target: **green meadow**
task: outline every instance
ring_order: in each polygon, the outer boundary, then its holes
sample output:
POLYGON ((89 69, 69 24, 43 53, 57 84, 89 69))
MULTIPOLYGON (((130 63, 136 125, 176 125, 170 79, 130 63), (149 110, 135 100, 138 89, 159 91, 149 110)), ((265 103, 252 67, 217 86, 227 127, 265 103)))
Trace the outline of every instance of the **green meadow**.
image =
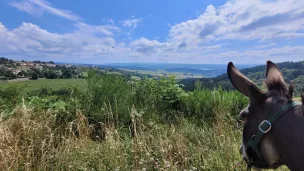
MULTIPOLYGON (((24 86, 24 91, 27 92, 28 92, 40 89, 46 87, 46 88, 50 88, 56 90, 74 85, 81 85, 83 84, 85 80, 83 79, 39 79, 37 80, 18 81, 17 81, 10 83, 13 84, 24 86)), ((8 84, 6 83, 0 83, 3 84, 8 84)))

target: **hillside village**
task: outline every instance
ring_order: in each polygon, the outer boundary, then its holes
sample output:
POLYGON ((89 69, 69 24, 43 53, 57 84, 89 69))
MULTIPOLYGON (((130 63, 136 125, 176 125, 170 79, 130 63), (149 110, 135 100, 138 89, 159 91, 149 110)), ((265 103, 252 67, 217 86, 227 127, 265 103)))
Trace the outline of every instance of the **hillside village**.
POLYGON ((47 62, 35 61, 17 61, 5 58, 6 57, 0 57, 0 79, 3 80, 8 80, 20 78, 38 79, 39 78, 48 78, 52 79, 59 78, 76 78, 81 77, 82 74, 81 67, 71 66, 73 65, 61 64, 56 64, 52 61, 47 62))
POLYGON ((35 80, 39 78, 53 79, 62 78, 84 78, 87 74, 88 69, 91 68, 99 70, 99 72, 117 74, 123 75, 127 79, 135 79, 135 80, 147 78, 159 78, 159 76, 154 76, 150 74, 144 73, 140 73, 132 71, 124 70, 125 69, 112 68, 109 66, 87 65, 56 64, 52 61, 47 62, 41 61, 26 61, 22 60, 20 61, 9 59, 4 57, 0 57, 0 80, 26 80, 30 79, 35 80))
MULTIPOLYGON (((8 70, 13 72, 16 75, 23 76, 25 75, 21 75, 21 74, 24 69, 24 67, 28 69, 41 69, 39 70, 43 69, 43 66, 52 67, 56 67, 56 64, 50 63, 41 63, 29 62, 23 61, 25 62, 16 61, 15 64, 17 67, 17 68, 7 68, 8 70), (18 68, 19 67, 17 66, 21 66, 21 68, 18 68)), ((5 67, 5 65, 0 65, 1 66, 5 67)))

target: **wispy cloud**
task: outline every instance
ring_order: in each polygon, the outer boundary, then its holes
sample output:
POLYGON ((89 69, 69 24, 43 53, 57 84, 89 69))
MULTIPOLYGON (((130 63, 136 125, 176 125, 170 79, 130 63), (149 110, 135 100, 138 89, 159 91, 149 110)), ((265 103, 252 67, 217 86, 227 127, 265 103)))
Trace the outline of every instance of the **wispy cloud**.
POLYGON ((113 24, 115 24, 114 20, 110 18, 109 20, 108 18, 108 23, 113 24))
POLYGON ((124 20, 122 22, 123 27, 129 27, 134 28, 138 27, 138 26, 142 21, 143 23, 143 19, 141 18, 134 18, 134 17, 133 15, 130 19, 124 20))
POLYGON ((77 29, 77 31, 81 32, 85 34, 92 34, 98 37, 99 36, 114 36, 113 30, 114 31, 119 31, 120 29, 114 26, 110 25, 91 25, 81 22, 77 22, 75 25, 77 29))
POLYGON ((46 12, 50 13, 59 17, 65 18, 69 20, 76 21, 82 20, 81 17, 80 17, 74 13, 68 10, 60 9, 54 7, 48 2, 44 0, 23 0, 19 1, 15 1, 10 3, 11 6, 15 7, 21 11, 23 11, 35 16, 39 16, 46 12))
POLYGON ((265 44, 257 46, 257 48, 266 48, 273 47, 277 45, 276 43, 267 43, 269 44, 265 44))
POLYGON ((115 23, 115 21, 111 18, 105 18, 101 20, 103 21, 102 22, 106 24, 114 25, 115 23))

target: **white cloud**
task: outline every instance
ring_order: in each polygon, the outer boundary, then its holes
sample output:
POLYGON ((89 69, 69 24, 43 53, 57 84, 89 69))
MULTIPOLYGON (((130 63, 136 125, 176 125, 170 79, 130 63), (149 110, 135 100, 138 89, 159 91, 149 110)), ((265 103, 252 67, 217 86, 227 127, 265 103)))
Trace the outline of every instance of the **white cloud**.
POLYGON ((211 40, 228 39, 240 39, 244 40, 253 39, 261 40, 277 38, 280 37, 287 38, 299 36, 303 36, 304 22, 303 18, 304 16, 304 1, 288 0, 267 1, 255 0, 249 1, 236 0, 232 1, 229 1, 224 5, 217 9, 213 6, 209 5, 203 14, 196 19, 186 21, 172 26, 169 36, 171 41, 195 44, 211 40))
POLYGON ((149 40, 145 38, 143 38, 143 37, 139 39, 132 42, 131 42, 130 46, 137 51, 141 53, 145 53, 158 52, 160 51, 160 47, 163 45, 161 43, 155 40, 149 40))
POLYGON ((122 22, 123 27, 129 27, 134 28, 138 27, 138 26, 142 21, 143 23, 143 19, 141 18, 134 18, 134 17, 133 15, 130 19, 124 20, 122 22))
POLYGON ((274 61, 274 62, 295 61, 299 61, 303 60, 304 46, 304 45, 300 46, 285 46, 266 49, 262 50, 258 49, 254 50, 247 50, 243 51, 239 50, 234 50, 226 51, 221 53, 213 54, 209 55, 210 58, 214 59, 215 62, 222 63, 226 63, 230 61, 235 61, 238 63, 249 63, 265 63, 265 61, 270 60, 274 61))
POLYGON ((6 29, 4 25, 0 22, 0 33, 6 31, 6 29))
POLYGON ((300 60, 301 56, 299 52, 303 52, 304 46, 285 46, 281 48, 276 47, 278 44, 270 43, 250 48, 253 50, 241 50, 237 47, 230 47, 223 49, 222 47, 226 46, 229 40, 238 41, 244 41, 253 40, 258 44, 265 40, 275 40, 280 39, 282 40, 299 38, 304 36, 304 1, 285 0, 269 1, 264 1, 256 0, 250 1, 237 0, 233 1, 229 1, 224 5, 216 9, 214 6, 210 5, 206 8, 205 12, 196 19, 183 22, 172 26, 169 33, 169 38, 164 42, 159 42, 155 40, 150 40, 143 38, 135 41, 130 44, 133 49, 146 55, 159 57, 162 56, 165 60, 171 57, 172 61, 176 60, 178 61, 204 63, 224 63, 234 59, 242 63, 254 62, 257 63, 270 59, 277 61, 283 61, 288 59, 293 60, 300 60), (215 43, 219 40, 225 43, 219 44, 215 43))
POLYGON ((15 7, 21 11, 27 12, 28 13, 32 15, 39 16, 43 14, 45 12, 47 12, 57 16, 65 18, 70 20, 77 21, 81 20, 81 17, 80 17, 74 13, 68 10, 59 9, 54 7, 48 2, 44 0, 22 0, 18 1, 15 1, 10 3, 11 6, 15 7))
MULTIPOLYGON (((0 50, 0 54, 7 54, 11 56, 37 57, 41 60, 46 60, 84 62, 91 60, 97 62, 106 60, 108 61, 122 61, 161 62, 166 61, 175 62, 198 63, 225 63, 231 60, 241 63, 247 63, 252 60, 255 63, 262 63, 266 60, 271 59, 277 62, 282 61, 287 61, 286 56, 291 57, 287 60, 301 60, 304 52, 304 46, 286 46, 267 49, 263 49, 247 50, 243 51, 239 50, 233 50, 221 51, 221 47, 226 46, 226 44, 221 44, 206 46, 198 46, 182 48, 176 48, 173 44, 166 42, 163 43, 156 40, 149 40, 145 38, 141 38, 132 42, 128 45, 118 42, 112 37, 117 30, 117 28, 109 26, 92 26, 82 23, 76 26, 73 32, 66 34, 62 34, 52 33, 39 27, 39 26, 29 23, 22 23, 22 25, 12 30, 8 29, 0 23, 0 50)), ((269 44, 270 47, 275 44, 269 44)))
POLYGON ((2 40, 0 43, 0 54, 10 54, 14 55, 18 54, 24 56, 38 56, 42 58, 47 57, 63 58, 76 57, 76 58, 83 57, 92 57, 101 56, 105 54, 111 53, 112 47, 116 45, 116 40, 110 36, 112 35, 111 30, 117 30, 113 27, 101 26, 90 26, 83 23, 76 25, 76 29, 74 32, 67 34, 60 34, 48 32, 47 30, 42 29, 38 26, 30 23, 22 23, 22 25, 12 30, 7 30, 0 22, 0 39, 2 40))
POLYGON ((221 49, 228 44, 205 45, 181 48, 177 48, 174 43, 166 42, 160 42, 156 40, 150 40, 145 38, 141 38, 132 42, 129 45, 116 41, 113 36, 118 29, 112 26, 91 26, 84 23, 76 24, 74 32, 63 34, 52 33, 33 24, 29 23, 22 23, 21 26, 11 30, 6 28, 1 22, 0 25, 0 50, 0 54, 5 55, 8 57, 17 56, 27 59, 26 57, 33 59, 78 62, 95 62, 97 63, 117 61, 122 62, 163 62, 167 61, 171 62, 192 63, 225 63, 231 61, 236 61, 239 63, 263 63, 267 60, 273 60, 279 62, 289 60, 303 60, 304 49, 304 45, 294 46, 269 47, 277 45, 270 43, 268 49, 260 49, 256 48, 251 50, 235 50, 231 49, 225 50, 221 49))

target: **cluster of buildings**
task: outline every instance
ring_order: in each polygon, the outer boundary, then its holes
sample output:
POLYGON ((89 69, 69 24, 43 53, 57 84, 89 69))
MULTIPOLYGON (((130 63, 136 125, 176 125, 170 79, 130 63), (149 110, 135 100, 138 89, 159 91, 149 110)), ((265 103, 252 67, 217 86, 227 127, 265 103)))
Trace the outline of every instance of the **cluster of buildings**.
POLYGON ((50 63, 40 63, 28 62, 24 62, 16 61, 15 64, 18 67, 16 68, 8 68, 6 69, 10 71, 14 74, 20 76, 18 77, 22 77, 24 76, 22 70, 35 69, 37 69, 42 70, 44 66, 51 67, 56 67, 56 64, 50 63))
POLYGON ((15 62, 20 64, 20 66, 25 66, 31 68, 43 69, 42 68, 43 66, 54 67, 56 67, 56 64, 48 63, 40 63, 26 62, 15 62))

